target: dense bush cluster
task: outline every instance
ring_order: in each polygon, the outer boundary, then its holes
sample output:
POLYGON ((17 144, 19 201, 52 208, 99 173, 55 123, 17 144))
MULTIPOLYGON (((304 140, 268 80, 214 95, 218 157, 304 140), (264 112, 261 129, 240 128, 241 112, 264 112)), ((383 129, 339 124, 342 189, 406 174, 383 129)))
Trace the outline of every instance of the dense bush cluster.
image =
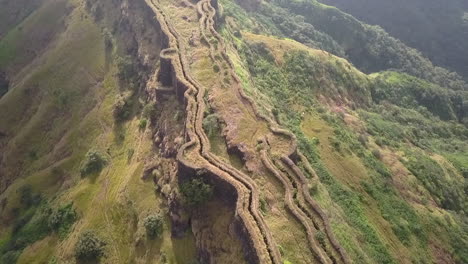
POLYGON ((131 111, 131 104, 129 100, 130 99, 123 96, 117 96, 116 100, 113 107, 113 113, 112 111, 114 118, 117 122, 120 122, 126 120, 130 117, 131 111))
POLYGON ((49 218, 49 227, 54 231, 58 232, 58 234, 62 237, 64 237, 68 232, 74 223, 77 219, 77 214, 73 207, 73 203, 70 203, 56 210, 52 211, 52 212, 49 218))
POLYGON ((468 92, 464 91, 452 91, 405 74, 401 74, 394 72, 386 72, 378 75, 372 87, 372 95, 373 99, 377 104, 386 101, 399 106, 412 109, 419 110, 423 107, 433 114, 443 120, 453 120, 463 122, 468 118, 468 92))
POLYGON ((456 177, 444 177, 445 173, 442 167, 434 160, 419 152, 413 151, 408 151, 408 156, 411 158, 404 162, 407 167, 421 182, 430 193, 438 204, 444 209, 459 211, 468 209, 468 203, 464 188, 464 184, 460 184, 456 177))
POLYGON ((14 220, 12 232, 10 237, 0 243, 0 263, 16 263, 16 260, 20 255, 24 248, 42 239, 50 233, 48 222, 50 210, 47 204, 43 201, 39 204, 26 207, 28 208, 18 209, 18 214, 14 220))
POLYGON ((21 207, 13 209, 12 228, 11 235, 0 242, 0 263, 4 264, 16 263, 17 258, 21 255, 22 251, 27 247, 49 235, 54 231, 59 232, 60 237, 63 238, 68 234, 68 230, 71 228, 77 217, 75 212, 71 204, 67 205, 56 210, 50 207, 49 203, 44 199, 28 185, 24 185, 19 190, 17 195, 21 202, 21 207))

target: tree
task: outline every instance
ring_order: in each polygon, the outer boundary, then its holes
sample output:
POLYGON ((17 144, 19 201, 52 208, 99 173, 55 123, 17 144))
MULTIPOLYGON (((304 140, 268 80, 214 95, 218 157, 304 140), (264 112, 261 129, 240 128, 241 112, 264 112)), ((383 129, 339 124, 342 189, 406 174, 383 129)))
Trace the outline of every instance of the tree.
POLYGON ((161 215, 159 214, 154 214, 147 216, 144 220, 144 226, 149 237, 149 238, 153 239, 162 235, 163 231, 163 219, 161 215))
POLYGON ((106 163, 104 158, 101 155, 101 154, 96 151, 91 150, 87 153, 84 161, 81 167, 80 171, 82 176, 98 172, 100 172, 106 163))
POLYGON ((118 122, 126 120, 130 115, 130 107, 131 107, 130 103, 128 99, 122 96, 117 96, 116 100, 113 107, 113 113, 114 119, 118 122))
POLYGON ((202 180, 202 179, 196 178, 183 183, 180 187, 180 190, 184 197, 187 204, 191 206, 197 206, 202 204, 207 201, 212 197, 213 193, 213 187, 202 180))
POLYGON ((104 248, 106 244, 91 231, 86 231, 81 234, 75 247, 75 257, 79 260, 83 261, 87 261, 96 260, 103 256, 104 256, 104 248))

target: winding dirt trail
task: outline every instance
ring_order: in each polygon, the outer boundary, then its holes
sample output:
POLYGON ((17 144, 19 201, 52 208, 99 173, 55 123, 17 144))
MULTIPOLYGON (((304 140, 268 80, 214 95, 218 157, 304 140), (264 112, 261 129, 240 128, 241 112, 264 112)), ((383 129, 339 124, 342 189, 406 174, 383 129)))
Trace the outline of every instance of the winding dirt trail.
POLYGON ((216 84, 208 89, 193 76, 186 54, 190 54, 187 40, 179 34, 158 0, 145 0, 155 14, 164 38, 162 42, 160 79, 167 84, 174 86, 177 94, 182 95, 186 108, 185 133, 185 143, 178 151, 179 173, 192 174, 203 173, 231 190, 235 196, 235 216, 239 231, 249 263, 282 263, 281 256, 272 234, 259 209, 259 190, 254 180, 244 172, 237 169, 211 152, 210 142, 203 128, 203 121, 207 108, 205 97, 208 90, 211 95, 210 101, 215 111, 227 124, 225 133, 228 145, 243 155, 243 159, 250 164, 262 165, 280 181, 285 191, 285 202, 288 209, 295 218, 304 227, 311 251, 317 263, 349 263, 349 259, 334 237, 326 216, 309 194, 307 179, 296 163, 301 161, 312 176, 315 173, 304 156, 298 152, 296 139, 290 132, 280 129, 276 123, 259 112, 253 100, 245 94, 240 80, 234 70, 234 65, 227 54, 225 42, 216 30, 216 10, 212 5, 218 5, 216 0, 201 0, 196 5, 184 0, 180 0, 181 5, 195 10, 198 15, 198 28, 195 32, 199 32, 201 41, 196 47, 208 55, 213 65, 217 64, 219 80, 216 84), (319 230, 326 235, 324 241, 318 241, 315 235, 319 230))

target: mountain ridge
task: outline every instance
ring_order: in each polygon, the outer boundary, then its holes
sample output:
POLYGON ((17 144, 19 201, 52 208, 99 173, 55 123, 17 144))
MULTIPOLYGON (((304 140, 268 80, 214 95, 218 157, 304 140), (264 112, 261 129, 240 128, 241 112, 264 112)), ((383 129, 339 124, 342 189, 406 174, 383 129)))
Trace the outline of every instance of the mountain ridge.
POLYGON ((467 85, 460 76, 440 67, 381 28, 370 26, 338 9, 315 1, 143 0, 134 1, 44 0, 21 5, 9 0, 0 0, 10 15, 0 16, 0 64, 5 92, 0 101, 0 263, 463 263, 468 260, 467 181, 468 170, 467 85))

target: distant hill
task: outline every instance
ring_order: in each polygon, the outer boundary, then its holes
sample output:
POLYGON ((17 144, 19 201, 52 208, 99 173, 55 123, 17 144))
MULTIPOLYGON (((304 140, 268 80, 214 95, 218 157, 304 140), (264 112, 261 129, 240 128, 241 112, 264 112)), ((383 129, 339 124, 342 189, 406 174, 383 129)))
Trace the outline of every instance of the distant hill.
POLYGON ((464 0, 452 0, 448 1, 432 0, 395 0, 391 1, 383 0, 320 0, 320 2, 330 5, 335 6, 361 20, 372 25, 379 25, 385 29, 390 35, 401 40, 407 45, 417 49, 430 59, 436 65, 445 67, 455 71, 467 78, 468 78, 468 49, 466 48, 468 41, 468 1, 464 0))

